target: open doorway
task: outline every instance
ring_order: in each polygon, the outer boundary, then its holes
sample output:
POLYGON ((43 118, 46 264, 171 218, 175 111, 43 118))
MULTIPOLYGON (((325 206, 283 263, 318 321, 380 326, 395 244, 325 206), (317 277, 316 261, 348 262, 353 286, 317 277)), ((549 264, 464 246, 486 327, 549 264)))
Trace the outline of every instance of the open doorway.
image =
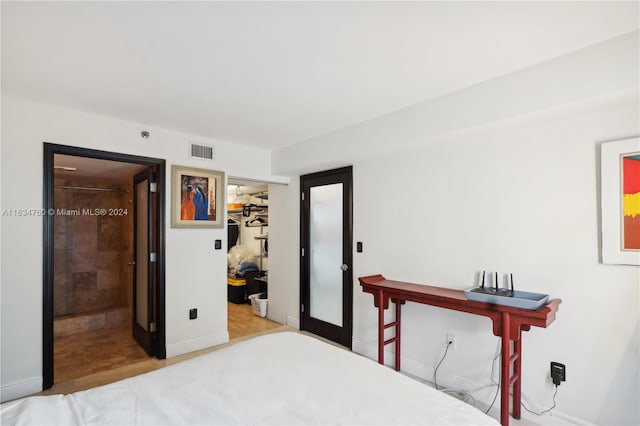
POLYGON ((231 339, 267 330, 280 325, 267 319, 269 299, 268 287, 269 227, 269 204, 268 183, 250 181, 229 177, 227 191, 228 269, 227 273, 228 295, 228 330, 231 339))
POLYGON ((44 207, 48 213, 44 220, 43 388, 47 389, 55 383, 74 379, 146 359, 151 355, 165 358, 164 327, 164 242, 161 236, 164 226, 164 185, 157 184, 164 181, 164 160, 49 144, 45 144, 44 207), (141 247, 145 255, 138 259, 141 247))

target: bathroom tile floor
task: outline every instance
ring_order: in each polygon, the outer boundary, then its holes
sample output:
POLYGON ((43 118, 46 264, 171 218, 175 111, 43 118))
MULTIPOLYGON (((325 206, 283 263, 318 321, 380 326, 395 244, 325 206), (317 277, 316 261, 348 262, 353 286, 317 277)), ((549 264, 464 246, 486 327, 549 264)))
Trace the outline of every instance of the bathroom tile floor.
POLYGON ((56 337, 54 341, 54 379, 56 383, 81 377, 145 360, 149 357, 133 338, 130 326, 125 327, 100 329, 63 336, 56 337))

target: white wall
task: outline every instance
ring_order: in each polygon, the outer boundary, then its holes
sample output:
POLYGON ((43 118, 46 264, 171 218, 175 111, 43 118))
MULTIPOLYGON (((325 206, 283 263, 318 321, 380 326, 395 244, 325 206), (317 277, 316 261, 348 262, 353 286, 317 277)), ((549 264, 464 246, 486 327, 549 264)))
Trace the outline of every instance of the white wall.
MULTIPOLYGON (((273 182, 284 182, 288 180, 270 174, 270 154, 266 151, 113 119, 9 97, 2 97, 2 208, 42 208, 43 141, 54 143, 167 159, 167 175, 166 188, 170 188, 171 164, 218 169, 235 176, 273 182), (189 140, 215 144, 217 160, 213 164, 187 158, 187 144, 189 140), (147 141, 140 137, 141 130, 148 130, 152 135, 147 141)), ((200 230, 170 228, 170 210, 167 202, 166 257, 166 324, 167 356, 173 356, 228 341, 226 307, 226 229, 200 230), (198 320, 188 320, 188 309, 198 307, 198 320), (214 239, 222 239, 224 250, 214 251, 214 239)), ((2 400, 6 400, 41 390, 42 380, 42 217, 17 217, 3 216, 2 221, 2 246, 1 379, 2 400)))
POLYGON ((273 172, 279 174, 304 173, 336 167, 367 158, 384 156, 390 151, 422 146, 437 138, 463 130, 550 110, 560 106, 628 91, 639 87, 640 63, 637 58, 640 47, 640 32, 636 31, 608 41, 498 78, 492 79, 447 95, 347 128, 329 135, 291 146, 275 152, 272 158, 273 172))
POLYGON ((298 201, 300 184, 299 178, 292 178, 288 186, 280 185, 269 185, 270 216, 269 221, 269 295, 268 318, 295 328, 299 328, 299 207, 298 201))
MULTIPOLYGON (((553 386, 549 378, 549 361, 565 362, 568 380, 559 387, 556 410, 535 422, 554 425, 564 420, 603 424, 639 424, 640 275, 638 267, 599 264, 599 146, 602 142, 640 135, 638 32, 482 85, 439 100, 423 104, 273 154, 274 172, 291 175, 293 183, 299 174, 349 164, 354 165, 354 241, 364 242, 364 253, 354 253, 353 277, 381 273, 388 278, 460 289, 471 287, 479 270, 513 272, 517 288, 546 293, 563 300, 556 321, 547 329, 532 329, 523 336, 523 392, 531 408, 550 408, 553 386), (529 96, 513 111, 512 86, 529 96)), ((490 383, 491 360, 498 344, 488 319, 409 303, 403 310, 403 370, 431 380, 435 365, 442 355, 447 331, 457 335, 457 350, 449 353, 439 372, 439 383, 471 389, 490 383)), ((362 294, 356 278, 354 285, 354 351, 376 358, 376 312, 370 295, 362 294)), ((298 263, 276 265, 272 258, 270 274, 281 277, 270 286, 298 292, 298 263)), ((287 230, 270 228, 275 235, 288 232, 290 251, 297 258, 299 221, 295 218, 287 230)), ((299 191, 292 187, 284 189, 279 202, 298 205, 299 191)), ((490 403, 495 387, 473 393, 481 400, 490 403)), ((290 304, 285 315, 298 318, 298 304, 290 304)))

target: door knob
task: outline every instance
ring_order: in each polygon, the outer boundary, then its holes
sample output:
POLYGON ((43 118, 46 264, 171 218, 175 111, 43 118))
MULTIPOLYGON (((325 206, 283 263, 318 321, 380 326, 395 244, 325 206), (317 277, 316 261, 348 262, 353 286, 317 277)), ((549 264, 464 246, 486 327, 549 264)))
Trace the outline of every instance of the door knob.
POLYGON ((346 264, 342 264, 340 268, 343 271, 347 271, 349 268, 350 267, 346 264))
POLYGON ((135 261, 132 261, 128 262, 128 265, 133 266, 131 265, 135 265, 136 262, 135 261))

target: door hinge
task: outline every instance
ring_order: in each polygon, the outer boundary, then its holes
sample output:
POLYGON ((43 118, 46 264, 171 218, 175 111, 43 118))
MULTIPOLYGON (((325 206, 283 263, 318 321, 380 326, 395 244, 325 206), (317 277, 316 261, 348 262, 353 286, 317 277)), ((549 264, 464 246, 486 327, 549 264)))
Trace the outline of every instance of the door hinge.
POLYGON ((305 249, 303 248, 301 248, 301 256, 304 257, 305 255, 305 249))
POLYGON ((301 313, 304 313, 304 304, 301 304, 301 313))
POLYGON ((156 322, 151 322, 149 328, 150 332, 155 332, 157 327, 156 322))
POLYGON ((150 253, 150 257, 149 261, 152 262, 157 262, 157 254, 156 252, 152 252, 150 253))
POLYGON ((304 201, 305 199, 305 195, 303 191, 301 194, 301 200, 304 201))
POLYGON ((152 193, 156 193, 157 191, 157 183, 155 182, 151 182, 150 184, 149 191, 152 193))

